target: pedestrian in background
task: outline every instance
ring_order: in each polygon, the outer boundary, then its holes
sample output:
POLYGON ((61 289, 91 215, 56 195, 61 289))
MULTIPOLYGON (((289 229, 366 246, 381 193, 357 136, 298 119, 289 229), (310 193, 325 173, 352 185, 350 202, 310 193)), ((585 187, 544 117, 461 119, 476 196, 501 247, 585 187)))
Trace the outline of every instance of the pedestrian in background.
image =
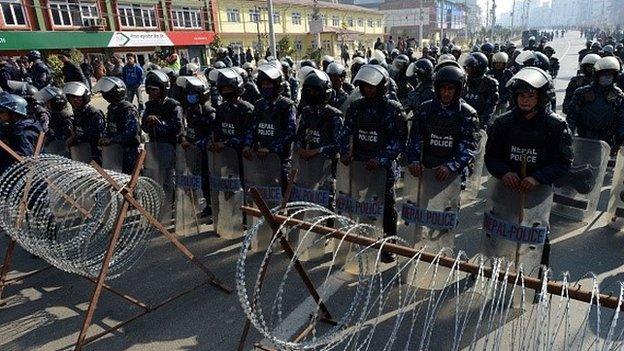
POLYGON ((138 107, 139 112, 142 113, 144 109, 144 105, 143 98, 140 91, 140 87, 143 82, 144 77, 144 73, 142 68, 136 63, 136 59, 134 54, 128 53, 126 56, 126 60, 127 62, 122 71, 122 79, 126 86, 127 90, 127 100, 131 103, 133 103, 135 95, 137 97, 138 107))

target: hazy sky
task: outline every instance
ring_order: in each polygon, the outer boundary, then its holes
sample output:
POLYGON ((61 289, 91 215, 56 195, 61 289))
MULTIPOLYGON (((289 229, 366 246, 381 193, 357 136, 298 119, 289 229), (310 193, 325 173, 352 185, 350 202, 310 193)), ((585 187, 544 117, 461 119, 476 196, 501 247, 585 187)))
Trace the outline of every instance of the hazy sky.
MULTIPOLYGON (((513 3, 513 0, 496 0, 497 6, 497 13, 501 13, 508 12, 510 11, 513 3)), ((479 3, 482 8, 485 9, 487 1, 488 0, 478 0, 479 3)), ((516 6, 519 6, 521 0, 516 0, 516 6)), ((533 0, 533 2, 539 2, 542 0, 533 0)), ((492 0, 490 0, 490 5, 491 3, 492 0)))

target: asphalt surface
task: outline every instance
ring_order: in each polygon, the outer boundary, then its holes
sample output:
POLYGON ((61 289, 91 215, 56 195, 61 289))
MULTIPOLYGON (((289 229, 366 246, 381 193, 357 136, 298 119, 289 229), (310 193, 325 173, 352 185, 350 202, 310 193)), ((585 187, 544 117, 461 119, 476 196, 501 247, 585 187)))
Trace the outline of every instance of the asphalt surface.
MULTIPOLYGON (((245 320, 236 292, 229 296, 208 285, 202 286, 87 346, 87 350, 235 350, 245 320)), ((52 350, 71 349, 77 337, 93 287, 87 280, 52 268, 8 287, 5 291, 7 305, 0 308, 0 350, 52 350)), ((591 281, 587 273, 592 272, 598 277, 601 290, 618 292, 620 280, 624 280, 623 233, 607 227, 604 213, 598 212, 590 224, 576 223, 555 216, 551 217, 552 233, 551 269, 555 272, 569 271, 572 279, 589 288, 591 281)), ((148 251, 133 268, 116 280, 111 281, 110 285, 153 306, 167 298, 204 282, 205 276, 190 263, 161 236, 155 235, 150 239, 148 251)), ((241 247, 242 239, 227 241, 216 237, 208 226, 204 226, 202 234, 181 237, 181 241, 223 281, 231 287, 235 285, 235 266, 241 247)), ((455 246, 473 257, 477 252, 484 206, 484 201, 463 202, 455 246)), ((102 295, 90 331, 91 336, 142 311, 128 303, 117 296, 105 291, 102 295)), ((555 83, 559 108, 569 79, 577 72, 577 53, 585 42, 571 31, 565 39, 555 39, 553 44, 561 61, 561 71, 555 83)), ((304 324, 308 297, 299 281, 289 282, 288 294, 284 298, 285 311, 291 311, 283 318, 289 322, 283 331, 284 335, 290 335, 304 324)), ((353 287, 347 284, 353 279, 347 276, 336 276, 336 286, 344 287, 331 296, 328 307, 338 315, 349 302, 353 287)), ((43 261, 18 248, 15 255, 11 277, 47 266, 43 261)), ((444 350, 449 348, 445 325, 443 320, 434 335, 435 344, 432 349, 444 350)), ((314 281, 324 277, 319 262, 306 264, 314 281)), ((281 280, 279 274, 269 274, 266 284, 267 289, 276 290, 281 280)), ((278 256, 272 262, 272 272, 281 272, 288 261, 278 256)), ((254 342, 263 338, 252 329, 249 335, 246 349, 251 349, 254 342)), ((610 187, 606 186, 598 209, 605 211, 610 187)), ((249 259, 252 266, 259 264, 262 255, 256 254, 249 259)), ((96 95, 93 103, 104 110, 106 104, 96 95)), ((8 239, 0 237, 0 249, 4 250, 8 239)), ((388 337, 381 332, 377 336, 380 343, 388 337)), ((582 304, 573 304, 573 308, 582 309, 582 304)))

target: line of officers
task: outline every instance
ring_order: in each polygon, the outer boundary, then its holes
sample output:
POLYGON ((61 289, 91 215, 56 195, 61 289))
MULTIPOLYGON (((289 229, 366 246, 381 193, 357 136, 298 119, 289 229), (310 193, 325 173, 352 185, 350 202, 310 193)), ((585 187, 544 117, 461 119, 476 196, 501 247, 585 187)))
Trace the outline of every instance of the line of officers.
MULTIPOLYGON (((126 87, 121 79, 105 76, 93 87, 109 104, 106 114, 91 104, 91 91, 81 82, 68 82, 62 89, 48 86, 38 91, 25 83, 20 94, 0 93, 0 138, 21 155, 32 155, 38 133, 45 132, 47 145, 55 141, 69 147, 83 143, 91 144, 92 159, 101 163, 100 146, 119 144, 124 150, 123 171, 129 173, 133 167, 146 134, 150 142, 200 146, 205 151, 202 172, 204 194, 210 194, 206 152, 218 153, 226 147, 236 149, 240 156, 264 158, 272 153, 280 157, 283 186, 290 168, 293 152, 303 159, 325 157, 347 164, 353 161, 365 162, 367 170, 387 169, 384 218, 385 235, 396 235, 395 186, 401 165, 414 176, 420 176, 424 168, 434 169, 436 180, 443 181, 456 172, 464 178, 471 173, 478 147, 480 130, 487 130, 485 164, 491 175, 502 180, 506 186, 520 192, 530 192, 540 184, 551 184, 569 173, 573 160, 572 135, 604 140, 617 149, 624 139, 623 93, 614 85, 622 67, 614 57, 598 58, 589 70, 588 55, 583 59, 580 76, 571 81, 578 86, 567 106, 567 121, 554 112, 555 93, 551 75, 530 60, 504 81, 504 90, 500 89, 495 70, 508 73, 507 62, 479 51, 465 55, 461 65, 454 56, 424 57, 413 62, 404 55, 398 55, 390 64, 381 56, 367 61, 357 57, 351 66, 352 86, 347 80, 346 68, 325 56, 320 70, 312 61, 303 61, 296 78, 301 87, 298 105, 287 96, 299 97, 292 89, 291 64, 272 59, 256 68, 217 68, 209 73, 209 83, 196 77, 178 77, 173 83, 166 71, 154 70, 146 74, 145 87, 149 100, 141 117, 135 106, 126 100, 126 87), (581 78, 586 85, 575 83, 581 78), (171 97, 174 88, 177 99, 171 97)), ((0 171, 4 171, 14 160, 4 152, 0 157, 0 171)), ((204 215, 211 214, 208 200, 204 215)))

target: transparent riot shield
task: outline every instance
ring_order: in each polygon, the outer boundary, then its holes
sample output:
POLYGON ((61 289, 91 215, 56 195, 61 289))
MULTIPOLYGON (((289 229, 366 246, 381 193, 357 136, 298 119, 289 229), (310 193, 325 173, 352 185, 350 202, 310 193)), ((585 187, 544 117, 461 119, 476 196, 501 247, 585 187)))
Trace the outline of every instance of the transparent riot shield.
POLYGON ((566 218, 581 222, 587 222, 594 216, 597 208, 606 171, 610 152, 610 146, 604 141, 574 137, 573 142, 574 159, 571 174, 560 179, 555 184, 554 202, 552 212, 566 218))
MULTIPOLYGON (((353 161, 348 167, 339 162, 337 167, 336 186, 336 213, 347 216, 359 223, 373 225, 379 228, 383 227, 384 201, 386 178, 386 170, 382 168, 372 171, 366 170, 364 162, 353 161)), ((350 273, 357 275, 359 271, 358 262, 353 257, 362 247, 344 242, 336 251, 337 261, 346 261, 345 270, 350 273)), ((376 250, 369 250, 374 252, 363 259, 373 265, 376 260, 376 250)))
POLYGON ((483 130, 479 130, 479 140, 477 150, 475 157, 475 161, 473 167, 473 172, 467 180, 466 189, 466 193, 470 199, 478 199, 479 193, 482 188, 483 182, 483 176, 485 164, 484 160, 485 152, 485 148, 487 140, 487 133, 483 130))
POLYGON ((152 179, 163 188, 165 196, 161 213, 160 219, 166 224, 171 221, 173 212, 174 190, 175 158, 175 148, 174 144, 150 142, 145 144, 146 154, 146 159, 144 164, 143 175, 152 179))
POLYGON ((43 153, 48 154, 52 154, 62 156, 68 158, 70 158, 70 153, 64 141, 57 140, 53 140, 47 143, 46 143, 43 149, 43 153))
MULTIPOLYGON (((333 197, 334 187, 334 183, 332 175, 332 160, 318 155, 308 160, 295 156, 293 160, 293 168, 298 170, 297 178, 295 183, 295 187, 290 199, 293 202, 298 201, 314 203, 329 208, 333 197)), ((298 251, 298 258, 303 261, 308 261, 322 257, 325 253, 325 241, 319 236, 304 230, 299 230, 293 245, 298 251)), ((317 216, 319 213, 311 213, 307 216, 317 216)))
POLYGON ((118 144, 112 144, 102 147, 102 165, 104 169, 110 170, 118 172, 122 172, 124 152, 122 147, 118 144))
MULTIPOLYGON (((502 257, 515 264, 515 268, 522 265, 525 276, 537 277, 540 273, 544 245, 549 234, 549 220, 553 199, 553 187, 545 185, 541 185, 531 192, 525 193, 519 193, 509 188, 496 178, 490 178, 488 185, 488 199, 484 215, 483 232, 480 253, 487 257, 502 257)), ((528 301, 532 300, 532 296, 527 296, 528 301)), ((521 296, 517 296, 513 299, 517 300, 521 296)))
POLYGON ((90 163, 92 159, 91 146, 89 143, 81 143, 70 148, 71 159, 75 161, 86 163, 90 163))
MULTIPOLYGON (((453 257, 455 230, 457 226, 460 206, 461 178, 456 174, 441 182, 435 179, 435 171, 427 168, 420 177, 413 177, 409 171, 405 171, 405 195, 400 203, 401 222, 398 233, 408 244, 418 250, 422 249, 434 255, 442 252, 448 256, 453 257)), ((430 265, 422 262, 414 262, 410 268, 402 271, 402 280, 408 284, 425 289, 441 289, 450 282, 445 282, 451 271, 443 266, 437 269, 436 279, 434 280, 434 267, 428 269, 430 265)))
POLYGON ((608 215, 610 220, 609 225, 617 230, 624 228, 624 148, 620 148, 617 157, 617 161, 613 176, 613 183, 608 206, 608 215))
POLYGON ((221 237, 225 239, 237 239, 244 235, 243 224, 243 218, 241 208, 244 202, 244 193, 241 181, 239 158, 236 150, 227 147, 218 152, 208 152, 211 188, 211 200, 215 232, 221 237))
POLYGON ((175 231, 178 235, 201 234, 200 225, 198 215, 199 211, 199 200, 202 195, 202 179, 201 175, 202 149, 194 145, 189 146, 185 149, 180 145, 176 145, 176 157, 175 170, 176 176, 175 187, 175 231))
MULTIPOLYGON (((282 200, 281 175, 281 159, 275 154, 270 154, 265 158, 260 160, 255 152, 250 160, 243 158, 243 164, 245 184, 246 188, 254 187, 258 190, 269 207, 273 208, 279 205, 282 200)), ((251 247, 252 251, 257 252, 263 251, 267 249, 272 237, 273 233, 269 225, 266 222, 258 229, 256 237, 252 240, 251 247)), ((259 218, 253 218, 250 226, 255 226, 258 222, 259 218)), ((253 200, 249 197, 249 205, 253 205, 253 200)))

